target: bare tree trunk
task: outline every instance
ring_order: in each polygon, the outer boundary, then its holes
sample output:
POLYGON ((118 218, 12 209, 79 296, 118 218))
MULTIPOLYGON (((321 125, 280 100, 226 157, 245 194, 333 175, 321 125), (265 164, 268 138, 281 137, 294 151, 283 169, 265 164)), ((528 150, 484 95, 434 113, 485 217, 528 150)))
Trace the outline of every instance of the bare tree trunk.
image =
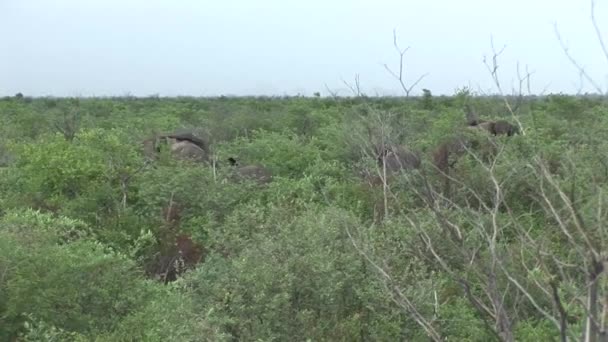
POLYGON ((551 281, 549 285, 550 285, 552 293, 553 301, 559 313, 560 340, 563 342, 568 342, 567 331, 567 314, 563 306, 559 295, 558 288, 556 282, 551 281))
POLYGON ((386 175, 387 177, 386 168, 386 159, 384 155, 382 158, 383 163, 382 164, 383 168, 382 173, 383 171, 383 180, 382 178, 383 184, 383 193, 384 213, 384 219, 388 219, 389 214, 388 207, 388 192, 389 190, 386 175))
POLYGON ((601 342, 602 341, 607 341, 608 339, 608 335, 606 329, 606 325, 608 318, 608 296, 604 295, 604 299, 602 302, 603 309, 602 307, 602 315, 600 329, 599 333, 601 342))
POLYGON ((502 341, 506 342, 510 342, 514 341, 511 322, 504 306, 504 299, 498 291, 496 281, 496 275, 493 269, 492 273, 489 277, 488 286, 494 308, 496 313, 495 322, 495 328, 498 335, 502 341))
POLYGON ((598 342, 599 328, 597 324, 598 300, 598 284, 599 278, 602 272, 602 264, 594 260, 591 265, 591 269, 589 273, 589 281, 587 293, 587 311, 588 309, 587 318, 585 323, 584 340, 586 342, 598 342))

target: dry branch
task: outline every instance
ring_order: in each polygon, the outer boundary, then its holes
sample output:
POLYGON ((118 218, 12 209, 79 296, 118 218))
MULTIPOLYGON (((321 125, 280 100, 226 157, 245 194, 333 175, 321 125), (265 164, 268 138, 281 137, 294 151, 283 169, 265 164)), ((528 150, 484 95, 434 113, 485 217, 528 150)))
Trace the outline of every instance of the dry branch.
POLYGON ((399 67, 398 72, 396 72, 390 68, 387 64, 383 64, 384 67, 399 83, 407 98, 415 86, 419 84, 429 73, 425 73, 418 77, 411 85, 407 86, 404 79, 404 58, 405 54, 410 48, 409 46, 403 49, 401 49, 398 43, 396 30, 393 30, 393 44, 395 49, 399 55, 399 67))
POLYGON ((486 56, 484 56, 483 61, 491 76, 499 93, 503 99, 506 107, 509 112, 518 125, 520 134, 525 135, 525 131, 523 126, 516 112, 505 95, 502 88, 499 78, 498 71, 499 66, 498 61, 498 57, 507 49, 505 44, 501 49, 497 51, 495 47, 492 35, 490 40, 492 52, 492 64, 490 65, 488 61, 486 56))
POLYGON ((604 92, 600 85, 588 74, 584 67, 580 65, 576 59, 571 55, 569 48, 563 39, 558 29, 557 24, 554 24, 554 30, 557 38, 564 53, 570 62, 578 71, 580 76, 581 76, 589 82, 598 93, 602 94, 604 92))

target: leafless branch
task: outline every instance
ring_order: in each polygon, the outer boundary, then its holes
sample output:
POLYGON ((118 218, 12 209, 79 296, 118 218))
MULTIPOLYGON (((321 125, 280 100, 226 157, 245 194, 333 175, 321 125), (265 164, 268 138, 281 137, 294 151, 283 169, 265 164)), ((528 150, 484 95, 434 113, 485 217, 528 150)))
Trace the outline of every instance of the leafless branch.
POLYGON ((513 91, 513 95, 517 97, 516 103, 513 107, 513 111, 517 112, 522 104, 523 103, 524 93, 523 89, 525 85, 528 96, 532 94, 531 89, 531 77, 534 73, 534 71, 530 72, 527 64, 525 68, 525 73, 523 76, 520 69, 520 64, 518 60, 516 67, 517 74, 518 80, 518 89, 513 91))
POLYGON ((329 88, 329 86, 325 83, 324 85, 326 90, 334 100, 338 98, 338 92, 329 88))
POLYGON ((568 338, 567 337, 567 329, 568 323, 567 318, 567 314, 561 301, 556 283, 554 282, 550 282, 554 304, 556 307, 559 313, 560 336, 562 342, 567 342, 568 338))
POLYGON ((410 298, 404 294, 400 288, 396 285, 395 285, 393 280, 389 273, 388 273, 370 257, 368 253, 361 248, 353 237, 348 227, 346 227, 346 232, 351 242, 359 254, 363 256, 368 263, 379 273, 387 290, 389 290, 392 295, 391 297, 394 302, 408 312, 414 319, 425 331, 432 340, 438 342, 443 340, 440 335, 432 325, 417 309, 410 298))
POLYGON ((359 97, 363 96, 362 95, 360 83, 360 76, 359 74, 355 74, 354 80, 355 84, 350 84, 350 83, 343 79, 341 79, 344 84, 350 89, 354 96, 359 97))
POLYGON ((596 2, 595 0, 591 0, 591 16, 592 24, 593 24, 597 39, 602 49, 605 58, 608 63, 608 49, 605 44, 602 35, 601 31, 595 17, 595 10, 596 2))
POLYGON ((554 31, 562 49, 566 56, 573 66, 575 66, 581 76, 582 75, 593 87, 598 93, 603 94, 604 92, 601 87, 595 81, 586 71, 584 67, 579 64, 576 60, 570 53, 569 48, 564 41, 559 31, 556 22, 554 25, 554 31))
POLYGON ((493 38, 491 35, 492 60, 492 64, 490 65, 485 55, 483 59, 483 62, 490 73, 492 78, 499 93, 503 99, 506 107, 509 112, 518 125, 520 133, 525 136, 525 131, 523 126, 521 122, 515 112, 508 99, 505 95, 502 88, 499 77, 498 72, 499 65, 498 62, 498 57, 507 49, 505 44, 501 49, 497 51, 495 47, 493 38))
POLYGON ((395 49, 399 55, 399 68, 397 72, 392 69, 385 63, 383 65, 386 70, 398 81, 401 87, 404 92, 406 97, 408 97, 415 86, 419 84, 428 74, 428 73, 423 74, 419 77, 409 86, 406 85, 404 78, 404 58, 405 54, 410 48, 409 46, 403 49, 399 45, 397 39, 397 34, 395 28, 393 31, 393 44, 395 49))

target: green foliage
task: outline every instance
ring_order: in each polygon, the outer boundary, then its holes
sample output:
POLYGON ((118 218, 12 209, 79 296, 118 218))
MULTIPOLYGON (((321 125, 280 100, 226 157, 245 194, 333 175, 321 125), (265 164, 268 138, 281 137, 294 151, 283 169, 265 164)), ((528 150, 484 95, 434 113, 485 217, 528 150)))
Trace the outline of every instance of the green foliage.
POLYGON ((540 320, 538 321, 532 320, 521 322, 516 332, 516 339, 523 341, 551 340, 559 340, 559 335, 552 323, 546 320, 540 320))
POLYGON ((83 335, 72 332, 67 332, 63 329, 57 328, 41 320, 36 319, 33 314, 29 314, 23 325, 24 331, 20 334, 19 339, 23 341, 34 342, 43 341, 47 342, 62 341, 78 342, 79 341, 88 341, 83 335))
POLYGON ((55 219, 48 215, 30 211, 8 213, 0 222, 0 268, 3 276, 0 285, 0 315, 3 328, 0 337, 4 340, 20 331, 26 340, 84 340, 84 336, 94 336, 115 330, 133 332, 135 325, 141 327, 142 323, 156 324, 154 329, 139 330, 142 335, 153 340, 184 337, 188 340, 194 340, 193 333, 202 331, 191 328, 205 325, 201 318, 192 311, 188 311, 181 302, 187 294, 180 294, 144 280, 133 261, 86 237, 74 236, 73 232, 83 230, 84 223, 61 217, 55 219), (167 322, 165 315, 172 317, 170 312, 179 312, 179 320, 167 322), (66 241, 66 233, 70 236, 71 240, 66 241))
MULTIPOLYGON (((240 213, 238 220, 227 220, 230 230, 216 236, 231 254, 228 260, 216 254, 205 262, 206 266, 187 276, 187 283, 196 293, 201 308, 213 308, 230 318, 224 325, 224 330, 235 338, 248 340, 257 338, 282 340, 295 335, 314 340, 325 338, 336 340, 357 340, 361 334, 373 334, 384 339, 390 336, 391 331, 385 331, 383 326, 367 327, 368 322, 379 324, 382 320, 374 312, 367 309, 364 300, 372 300, 365 294, 374 280, 361 271, 367 267, 353 248, 343 228, 358 223, 348 213, 338 210, 309 210, 290 220, 281 210, 276 209, 266 218, 258 216, 257 220, 244 222, 240 219, 244 213, 240 213), (237 247, 234 242, 247 242, 237 247)), ((372 301, 367 305, 376 305, 372 301)))
POLYGON ((260 130, 252 132, 249 138, 241 138, 224 147, 224 149, 220 152, 222 156, 235 156, 241 160, 245 164, 252 162, 256 162, 266 166, 274 173, 284 177, 299 178, 305 176, 308 169, 315 164, 317 158, 319 158, 319 151, 305 141, 305 139, 293 133, 288 133, 268 132, 260 130))
POLYGON ((204 318, 194 310, 192 296, 175 288, 163 288, 155 286, 153 291, 148 292, 148 297, 153 299, 142 305, 140 309, 125 317, 116 329, 97 338, 98 341, 122 341, 127 340, 160 341, 227 341, 227 337, 214 327, 212 312, 208 312, 204 318))
MULTIPOLYGON (((110 329, 121 316, 128 312, 137 300, 141 300, 142 288, 137 286, 138 282, 134 264, 124 257, 110 251, 95 241, 78 238, 64 245, 66 228, 73 232, 75 227, 83 225, 68 219, 53 220, 47 216, 31 212, 8 214, 0 223, 1 240, 4 245, 0 252, 4 277, 1 285, 3 300, 2 317, 8 322, 19 322, 23 313, 33 313, 41 320, 58 328, 84 333, 100 329, 110 329), (19 216, 24 218, 18 221, 19 216)), ((7 333, 15 332, 8 328, 7 333)))
POLYGON ((207 98, 102 98, 80 99, 10 97, 0 101, 0 210, 0 340, 56 341, 225 341, 246 340, 429 341, 420 316, 445 340, 484 341, 497 339, 495 321, 469 297, 487 299, 492 252, 504 257, 504 271, 494 281, 511 324, 515 340, 558 340, 560 330, 535 307, 556 314, 548 284, 556 284, 568 315, 570 336, 580 336, 587 313, 577 299, 587 288, 584 273, 563 268, 587 263, 570 242, 584 243, 583 236, 564 237, 563 229, 581 222, 594 243, 602 244, 608 161, 605 154, 608 131, 608 106, 600 99, 559 95, 523 99, 517 113, 527 135, 497 137, 466 127, 464 104, 474 107, 482 119, 514 121, 500 97, 478 96, 464 87, 453 96, 434 96, 427 89, 421 98, 207 98), (165 147, 157 161, 146 163, 142 151, 142 140, 178 129, 189 129, 208 136, 216 166, 176 160, 165 147), (378 175, 375 144, 383 138, 419 153, 423 167, 390 175, 386 187, 366 174, 378 175), (204 257, 199 264, 176 272, 177 280, 165 285, 143 270, 167 256, 177 265, 187 251, 178 249, 176 235, 199 247, 204 257), (445 180, 433 166, 433 154, 441 144, 456 137, 469 139, 471 155, 452 156, 450 194, 444 193, 445 180), (234 157, 243 165, 262 165, 273 173, 272 183, 236 182, 226 158, 234 157), (63 135, 56 126, 67 119, 78 121, 73 140, 63 135), (514 284, 514 280, 536 300, 534 305, 514 284), (453 240, 453 228, 457 227, 462 240, 453 240), (487 245, 496 228, 496 246, 487 245))
POLYGON ((422 108, 426 110, 432 110, 435 106, 433 102, 433 99, 431 91, 427 89, 423 89, 422 104, 422 108))

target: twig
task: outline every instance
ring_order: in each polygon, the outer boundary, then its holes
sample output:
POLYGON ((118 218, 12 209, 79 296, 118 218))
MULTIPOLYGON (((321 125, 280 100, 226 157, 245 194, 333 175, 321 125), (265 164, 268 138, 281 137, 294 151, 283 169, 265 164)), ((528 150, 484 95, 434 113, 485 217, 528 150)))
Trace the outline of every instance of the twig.
POLYGON ((579 64, 570 53, 569 49, 566 45, 562 38, 557 26, 557 22, 554 25, 554 30, 561 47, 569 61, 576 67, 580 75, 584 76, 584 77, 595 89, 595 90, 601 94, 605 92, 602 89, 589 74, 585 71, 584 67, 579 64))
POLYGON ((596 6, 595 0, 591 0, 591 18, 597 38, 607 62, 608 62, 608 49, 605 44, 602 35, 601 31, 595 17, 595 4, 596 6))

